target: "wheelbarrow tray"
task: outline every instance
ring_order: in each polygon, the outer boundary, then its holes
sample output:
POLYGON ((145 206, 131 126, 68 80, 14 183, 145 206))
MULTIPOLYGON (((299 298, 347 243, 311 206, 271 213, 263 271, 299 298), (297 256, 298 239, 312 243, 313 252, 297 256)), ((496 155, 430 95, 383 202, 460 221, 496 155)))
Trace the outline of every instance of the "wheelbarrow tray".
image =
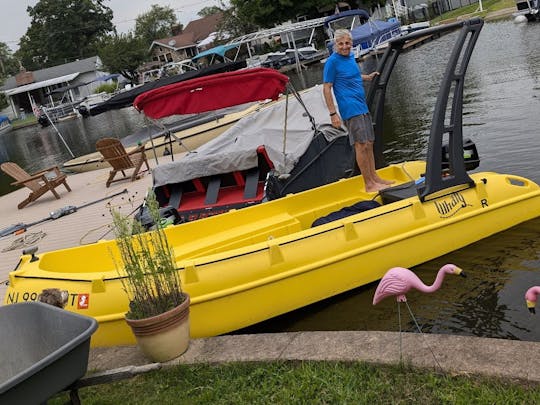
POLYGON ((0 306, 0 340, 2 347, 0 354, 0 404, 19 404, 42 403, 56 393, 65 389, 85 375, 87 368, 91 334, 97 329, 97 323, 95 319, 64 310, 56 307, 38 302, 26 302, 16 304, 0 306))

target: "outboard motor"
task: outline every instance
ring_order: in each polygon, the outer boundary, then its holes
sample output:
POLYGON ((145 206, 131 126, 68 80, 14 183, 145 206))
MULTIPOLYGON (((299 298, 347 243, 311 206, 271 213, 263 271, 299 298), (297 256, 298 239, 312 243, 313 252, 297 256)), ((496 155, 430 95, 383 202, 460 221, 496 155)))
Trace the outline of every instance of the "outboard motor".
MULTIPOLYGON (((465 168, 468 171, 476 169, 479 166, 480 160, 478 152, 476 146, 473 141, 467 138, 463 142, 463 153, 465 168)), ((442 166, 443 170, 448 170, 450 166, 449 145, 445 143, 442 147, 442 166)))

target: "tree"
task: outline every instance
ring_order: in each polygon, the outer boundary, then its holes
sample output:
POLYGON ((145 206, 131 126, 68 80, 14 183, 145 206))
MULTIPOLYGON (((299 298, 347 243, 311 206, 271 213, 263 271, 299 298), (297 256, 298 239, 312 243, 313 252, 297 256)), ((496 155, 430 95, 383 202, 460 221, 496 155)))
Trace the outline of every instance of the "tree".
POLYGON ((97 44, 100 38, 110 32, 115 31, 112 23, 113 13, 111 9, 103 4, 105 0, 41 0, 33 7, 27 7, 27 11, 31 19, 31 23, 25 35, 21 38, 20 47, 16 54, 26 69, 34 69, 62 64, 76 59, 89 57, 97 54, 97 44))
POLYGON ((212 7, 205 7, 198 12, 197 15, 200 17, 206 17, 215 14, 223 12, 223 11, 220 7, 214 6, 210 6, 212 7))
POLYGON ((172 29, 177 23, 176 17, 173 9, 169 7, 165 6, 152 5, 150 11, 139 15, 136 19, 135 28, 135 37, 142 39, 148 47, 154 40, 172 36, 172 29))
POLYGON ((230 7, 225 7, 225 6, 222 0, 221 4, 223 12, 223 18, 220 23, 218 28, 222 36, 225 32, 228 36, 237 37, 252 32, 257 31, 259 28, 252 20, 250 13, 250 9, 247 7, 236 8, 232 3, 230 7))
POLYGON ((114 73, 119 73, 134 83, 138 82, 137 68, 144 62, 148 55, 147 50, 148 48, 142 38, 137 38, 131 33, 111 36, 103 40, 100 47, 99 55, 104 65, 109 72, 114 73))
POLYGON ((228 17, 232 14, 238 18, 244 19, 244 25, 258 26, 262 28, 268 28, 288 20, 295 20, 300 16, 306 16, 311 19, 317 17, 319 8, 335 4, 335 0, 305 0, 301 2, 296 2, 293 0, 277 0, 273 1, 261 0, 230 0, 230 5, 228 17))
POLYGON ((18 65, 17 61, 13 56, 11 51, 8 46, 4 43, 0 41, 0 85, 4 79, 15 74, 18 72, 18 65))

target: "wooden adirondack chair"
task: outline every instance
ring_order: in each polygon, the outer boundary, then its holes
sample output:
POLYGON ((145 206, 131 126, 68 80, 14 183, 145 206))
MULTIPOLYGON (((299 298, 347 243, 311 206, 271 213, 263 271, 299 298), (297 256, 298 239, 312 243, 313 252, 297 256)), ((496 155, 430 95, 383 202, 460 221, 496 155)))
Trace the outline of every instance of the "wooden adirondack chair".
POLYGON ((63 184, 69 193, 71 190, 66 180, 66 175, 62 173, 57 166, 52 167, 33 174, 28 173, 14 162, 5 162, 0 165, 1 170, 16 180, 11 185, 28 187, 31 191, 31 192, 27 198, 17 205, 19 209, 21 209, 41 196, 48 191, 51 191, 57 199, 61 199, 55 188, 62 184, 63 184))
POLYGON ((113 168, 109 173, 109 177, 106 183, 106 187, 109 187, 112 182, 122 180, 126 178, 125 170, 134 169, 134 170, 131 176, 131 182, 138 178, 142 164, 145 163, 147 170, 150 170, 144 149, 144 145, 140 146, 134 150, 128 153, 118 139, 114 138, 102 138, 96 142, 96 149, 102 154, 104 158, 113 168), (114 178, 119 171, 125 177, 114 180, 114 178))

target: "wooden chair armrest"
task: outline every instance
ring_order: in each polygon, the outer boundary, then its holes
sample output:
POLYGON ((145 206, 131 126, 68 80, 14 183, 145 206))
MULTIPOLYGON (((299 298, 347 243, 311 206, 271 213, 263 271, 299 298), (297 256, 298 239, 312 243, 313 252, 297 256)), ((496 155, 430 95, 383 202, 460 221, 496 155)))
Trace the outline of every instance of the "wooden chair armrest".
POLYGON ((52 171, 54 171, 57 177, 61 176, 62 174, 58 168, 57 166, 49 169, 38 172, 34 174, 23 180, 17 181, 10 184, 14 186, 17 185, 23 185, 28 182, 31 181, 41 179, 46 182, 49 182, 50 179, 46 177, 46 174, 52 171))

